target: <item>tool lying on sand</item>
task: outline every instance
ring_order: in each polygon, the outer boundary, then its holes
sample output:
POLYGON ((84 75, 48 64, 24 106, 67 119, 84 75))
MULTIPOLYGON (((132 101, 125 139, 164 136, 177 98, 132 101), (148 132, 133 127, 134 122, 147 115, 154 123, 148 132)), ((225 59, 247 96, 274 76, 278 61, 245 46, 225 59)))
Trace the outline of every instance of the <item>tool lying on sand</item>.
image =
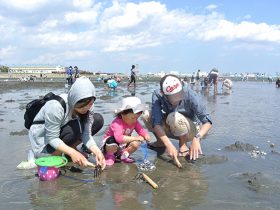
POLYGON ((149 177, 144 173, 137 173, 135 178, 136 180, 140 180, 140 179, 145 181, 149 183, 154 189, 157 189, 158 187, 158 185, 149 177))

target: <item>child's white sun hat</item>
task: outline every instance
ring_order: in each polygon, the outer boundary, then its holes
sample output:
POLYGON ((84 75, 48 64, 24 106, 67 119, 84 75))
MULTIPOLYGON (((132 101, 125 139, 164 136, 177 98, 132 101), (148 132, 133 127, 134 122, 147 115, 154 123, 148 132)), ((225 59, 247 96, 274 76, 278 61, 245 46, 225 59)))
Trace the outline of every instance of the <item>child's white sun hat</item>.
POLYGON ((120 108, 116 109, 115 110, 115 114, 118 114, 126 110, 131 109, 133 110, 133 113, 137 113, 142 112, 146 110, 147 110, 147 106, 144 105, 138 97, 133 96, 131 97, 127 97, 122 99, 122 106, 120 108))

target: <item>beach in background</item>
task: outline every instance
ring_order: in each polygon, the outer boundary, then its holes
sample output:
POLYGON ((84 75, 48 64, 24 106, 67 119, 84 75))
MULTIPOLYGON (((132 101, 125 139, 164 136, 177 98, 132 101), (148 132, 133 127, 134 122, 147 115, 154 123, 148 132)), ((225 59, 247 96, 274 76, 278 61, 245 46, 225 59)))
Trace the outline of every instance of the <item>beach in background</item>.
MULTIPOLYGON (((1 156, 0 191, 0 209, 124 209, 131 210, 150 209, 203 209, 207 210, 242 209, 280 209, 280 147, 279 143, 280 95, 280 89, 275 87, 274 83, 262 82, 234 82, 232 90, 222 90, 219 82, 218 93, 214 94, 213 89, 206 91, 197 86, 192 87, 202 98, 213 120, 213 128, 202 142, 203 157, 194 162, 188 162, 183 158, 179 158, 184 168, 178 169, 166 153, 158 153, 152 150, 148 150, 148 159, 154 162, 157 169, 146 173, 160 186, 156 190, 146 183, 134 178, 138 172, 137 165, 143 161, 143 155, 140 149, 133 155, 136 160, 136 164, 116 164, 111 168, 105 169, 98 178, 94 179, 92 168, 83 168, 82 172, 77 173, 65 170, 64 176, 52 181, 40 181, 36 175, 36 169, 20 170, 15 167, 26 158, 30 145, 28 138, 28 132, 24 127, 23 116, 26 104, 30 101, 51 91, 57 94, 66 93, 65 77, 55 79, 48 78, 40 82, 0 81, 0 135, 1 143, 0 152, 1 156)), ((150 107, 152 91, 158 87, 158 83, 154 81, 139 80, 136 89, 127 89, 127 81, 123 80, 116 91, 106 89, 105 83, 99 83, 92 79, 97 91, 97 99, 95 103, 95 111, 102 114, 106 122, 102 129, 94 138, 99 145, 105 131, 114 117, 113 110, 119 106, 122 98, 128 96, 135 95, 150 107)), ((178 148, 178 143, 174 141, 178 148)))

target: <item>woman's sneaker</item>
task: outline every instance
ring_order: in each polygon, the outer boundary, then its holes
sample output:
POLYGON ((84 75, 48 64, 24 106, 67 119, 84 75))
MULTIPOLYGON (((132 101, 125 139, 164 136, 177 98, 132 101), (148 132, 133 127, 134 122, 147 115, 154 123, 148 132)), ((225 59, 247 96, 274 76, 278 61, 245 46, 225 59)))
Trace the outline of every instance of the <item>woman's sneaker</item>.
POLYGON ((105 157, 106 162, 106 166, 112 166, 115 162, 115 155, 113 154, 106 154, 105 157))

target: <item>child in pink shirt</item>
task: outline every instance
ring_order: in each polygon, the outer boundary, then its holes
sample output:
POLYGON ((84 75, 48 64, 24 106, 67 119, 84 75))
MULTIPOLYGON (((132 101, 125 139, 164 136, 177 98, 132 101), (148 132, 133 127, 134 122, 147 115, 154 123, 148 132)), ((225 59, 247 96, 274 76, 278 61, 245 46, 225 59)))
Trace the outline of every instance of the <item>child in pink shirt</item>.
POLYGON ((122 100, 122 107, 116 110, 115 109, 116 117, 112 122, 104 137, 102 149, 105 155, 106 163, 107 166, 111 166, 115 163, 116 157, 120 157, 121 161, 127 163, 131 163, 135 161, 128 156, 138 149, 141 142, 145 141, 150 141, 151 138, 147 131, 142 127, 138 120, 145 108, 140 99, 136 97, 127 97, 122 100), (135 129, 138 135, 132 137, 131 135, 135 129))

